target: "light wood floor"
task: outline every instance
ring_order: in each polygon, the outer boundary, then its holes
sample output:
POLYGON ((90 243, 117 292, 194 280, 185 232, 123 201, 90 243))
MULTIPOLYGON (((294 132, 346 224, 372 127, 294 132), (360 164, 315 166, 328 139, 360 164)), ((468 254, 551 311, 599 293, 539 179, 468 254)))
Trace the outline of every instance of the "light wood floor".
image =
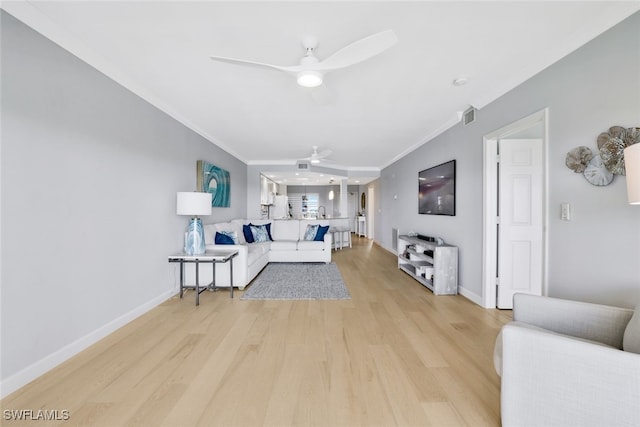
MULTIPOLYGON (((166 302, 0 402, 3 410, 30 409, 69 410, 70 420, 54 422, 34 421, 32 425, 141 426, 436 426, 499 426, 499 378, 494 372, 491 355, 498 329, 511 318, 511 311, 485 310, 461 296, 436 296, 398 269, 395 256, 366 239, 354 237, 354 247, 333 253, 353 299, 338 301, 242 301, 240 291, 232 301, 227 291, 202 293, 200 306, 195 308, 193 292, 166 302)), ((27 424, 1 419, 2 426, 27 424)))

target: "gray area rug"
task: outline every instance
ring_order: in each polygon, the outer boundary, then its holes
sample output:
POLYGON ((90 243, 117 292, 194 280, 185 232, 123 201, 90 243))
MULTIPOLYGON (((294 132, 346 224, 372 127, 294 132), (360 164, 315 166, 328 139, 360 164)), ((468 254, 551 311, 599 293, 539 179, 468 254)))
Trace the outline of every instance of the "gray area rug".
POLYGON ((248 300, 297 300, 352 299, 345 285, 336 263, 270 263, 265 268, 253 281, 245 291, 241 299, 248 300))

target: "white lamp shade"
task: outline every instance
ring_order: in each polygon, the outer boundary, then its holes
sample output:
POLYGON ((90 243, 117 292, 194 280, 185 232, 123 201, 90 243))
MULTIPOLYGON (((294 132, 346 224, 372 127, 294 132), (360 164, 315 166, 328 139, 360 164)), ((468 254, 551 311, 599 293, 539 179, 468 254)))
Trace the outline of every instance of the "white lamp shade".
POLYGON ((212 195, 211 193, 199 192, 177 192, 177 215, 187 215, 194 216, 211 215, 212 195))
POLYGON ((640 143, 636 143, 624 149, 624 154, 627 185, 628 203, 636 205, 640 205, 640 143))

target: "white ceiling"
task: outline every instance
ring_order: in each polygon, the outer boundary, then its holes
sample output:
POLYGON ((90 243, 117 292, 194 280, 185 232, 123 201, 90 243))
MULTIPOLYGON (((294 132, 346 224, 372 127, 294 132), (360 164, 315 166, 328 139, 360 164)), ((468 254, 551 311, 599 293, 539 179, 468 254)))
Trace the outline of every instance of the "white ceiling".
POLYGON ((370 171, 371 178, 380 170, 458 122, 457 113, 472 105, 479 109, 639 9, 640 2, 585 1, 551 2, 362 1, 348 2, 199 1, 194 2, 36 1, 4 2, 1 7, 249 165, 291 164, 311 154, 311 146, 318 145, 319 151, 332 150, 333 167, 341 170, 343 176, 370 171), (301 38, 310 34, 320 39, 316 54, 321 60, 349 43, 385 29, 393 29, 400 41, 389 50, 362 63, 326 74, 324 85, 318 90, 299 87, 293 77, 282 72, 211 61, 210 54, 283 65, 297 65, 303 53, 301 38), (468 84, 457 87, 451 83, 457 77, 467 77, 468 84))

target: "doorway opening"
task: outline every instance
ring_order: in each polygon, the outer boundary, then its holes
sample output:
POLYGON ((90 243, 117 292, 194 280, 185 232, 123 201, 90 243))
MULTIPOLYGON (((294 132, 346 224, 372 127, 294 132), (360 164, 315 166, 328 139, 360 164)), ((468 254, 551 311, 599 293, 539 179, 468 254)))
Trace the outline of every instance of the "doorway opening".
POLYGON ((548 129, 548 110, 544 109, 484 136, 483 217, 483 304, 485 308, 512 308, 511 295, 515 292, 547 294, 547 267, 548 181, 547 177, 548 129), (502 158, 500 147, 509 158, 502 158))

